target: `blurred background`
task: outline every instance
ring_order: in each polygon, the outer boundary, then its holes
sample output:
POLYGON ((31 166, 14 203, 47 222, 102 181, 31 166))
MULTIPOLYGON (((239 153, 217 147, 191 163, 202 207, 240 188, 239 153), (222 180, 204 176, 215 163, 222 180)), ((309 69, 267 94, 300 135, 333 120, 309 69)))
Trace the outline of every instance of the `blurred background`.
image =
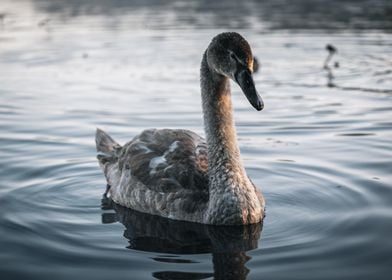
MULTIPOLYGON (((306 0, 194 1, 58 0, 2 0, 0 4, 0 207, 0 279, 67 279, 71 278, 124 279, 388 279, 391 272, 392 192, 392 0, 306 0), (238 137, 242 155, 248 174, 265 195, 267 202, 267 215, 262 231, 253 229, 256 233, 248 236, 253 246, 231 246, 233 239, 219 238, 228 244, 227 248, 205 228, 158 221, 100 204, 106 182, 96 162, 94 136, 96 126, 106 130, 122 144, 147 127, 187 128, 204 136, 200 102, 199 71, 201 56, 213 36, 224 31, 238 31, 248 40, 259 63, 259 70, 253 77, 265 103, 263 112, 253 110, 236 85, 232 86, 238 137)), ((230 232, 226 236, 242 238, 230 232)))

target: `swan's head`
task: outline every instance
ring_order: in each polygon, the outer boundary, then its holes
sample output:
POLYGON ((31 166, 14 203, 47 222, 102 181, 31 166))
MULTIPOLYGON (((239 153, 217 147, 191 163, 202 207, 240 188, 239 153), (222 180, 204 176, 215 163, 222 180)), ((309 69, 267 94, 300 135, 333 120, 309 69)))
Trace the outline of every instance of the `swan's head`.
POLYGON ((252 75, 254 67, 254 60, 250 46, 246 40, 239 34, 234 32, 233 32, 229 32, 225 33, 222 33, 213 38, 206 52, 208 66, 212 70, 217 73, 233 80, 240 86, 243 92, 253 107, 259 111, 263 109, 264 105, 262 99, 258 94, 255 87, 252 75))

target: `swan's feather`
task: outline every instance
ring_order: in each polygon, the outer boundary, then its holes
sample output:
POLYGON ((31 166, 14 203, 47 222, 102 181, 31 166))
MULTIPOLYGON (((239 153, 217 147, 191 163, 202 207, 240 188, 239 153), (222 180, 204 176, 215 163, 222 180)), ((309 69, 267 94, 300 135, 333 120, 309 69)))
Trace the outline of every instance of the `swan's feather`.
POLYGON ((203 156, 207 151, 203 139, 193 132, 185 130, 157 129, 152 129, 144 131, 123 147, 119 160, 120 168, 123 168, 124 164, 129 164, 132 175, 151 189, 162 192, 170 192, 177 191, 181 189, 207 189, 207 169, 203 165, 203 156), (204 150, 199 148, 204 146, 204 150))
POLYGON ((97 150, 103 154, 97 155, 109 185, 121 181, 120 178, 124 172, 129 172, 132 177, 143 184, 152 191, 161 192, 176 192, 184 190, 208 192, 207 159, 207 148, 203 138, 192 132, 187 130, 157 129, 150 129, 144 131, 122 147, 115 142, 112 138, 101 130, 97 130, 97 150))

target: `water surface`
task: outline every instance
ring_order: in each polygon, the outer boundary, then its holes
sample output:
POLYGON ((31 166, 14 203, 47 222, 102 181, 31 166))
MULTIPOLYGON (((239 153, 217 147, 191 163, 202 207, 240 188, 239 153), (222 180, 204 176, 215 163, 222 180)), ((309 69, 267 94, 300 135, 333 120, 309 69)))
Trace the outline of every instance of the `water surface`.
POLYGON ((0 279, 214 279, 375 279, 389 279, 392 260, 392 179, 392 22, 390 1, 294 1, 218 1, 117 1, 3 0, 0 7, 0 248, 0 279), (247 38, 262 66, 254 78, 265 102, 265 109, 261 112, 254 111, 236 85, 232 86, 238 135, 242 155, 248 174, 265 195, 267 202, 267 215, 263 226, 215 229, 210 227, 169 221, 100 203, 106 183, 96 161, 94 135, 96 126, 106 130, 122 144, 145 128, 188 128, 203 135, 199 87, 199 66, 202 53, 214 34, 234 29, 247 38), (328 43, 339 49, 328 65, 330 73, 322 67, 328 53, 325 48, 328 43))

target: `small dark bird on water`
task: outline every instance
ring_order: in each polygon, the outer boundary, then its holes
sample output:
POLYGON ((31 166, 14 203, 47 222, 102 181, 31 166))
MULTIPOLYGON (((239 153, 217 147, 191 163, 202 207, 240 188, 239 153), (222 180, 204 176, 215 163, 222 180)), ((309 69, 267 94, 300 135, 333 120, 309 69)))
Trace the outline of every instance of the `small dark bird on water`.
MULTIPOLYGON (((327 72, 327 80, 328 78, 327 86, 329 87, 333 87, 335 86, 334 81, 334 76, 331 67, 328 65, 332 58, 334 54, 336 54, 338 51, 336 47, 330 44, 327 44, 325 48, 328 52, 328 54, 324 62, 324 66, 323 67, 327 72)), ((334 68, 338 68, 339 66, 339 62, 336 61, 334 64, 334 68)))
MULTIPOLYGON (((338 51, 336 47, 330 44, 327 44, 325 48, 328 51, 328 55, 325 60, 323 68, 326 69, 329 67, 328 65, 334 54, 336 54, 338 51)), ((338 68, 340 63, 336 62, 335 65, 336 68, 338 68)))
POLYGON ((330 53, 336 53, 337 51, 336 47, 332 46, 334 45, 328 44, 326 46, 326 50, 330 53))

